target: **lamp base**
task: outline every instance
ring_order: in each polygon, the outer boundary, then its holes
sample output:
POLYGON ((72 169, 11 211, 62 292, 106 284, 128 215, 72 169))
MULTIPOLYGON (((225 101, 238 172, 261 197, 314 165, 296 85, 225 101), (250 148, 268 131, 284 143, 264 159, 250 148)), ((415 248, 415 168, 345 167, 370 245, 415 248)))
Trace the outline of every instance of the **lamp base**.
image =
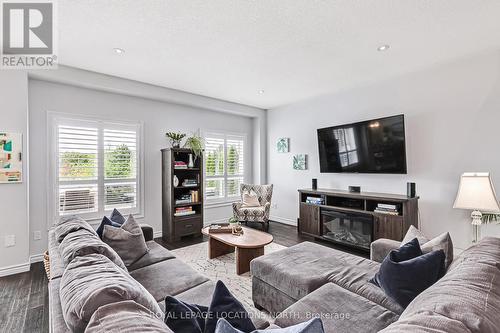
POLYGON ((473 244, 475 244, 480 240, 481 236, 481 235, 482 213, 480 211, 476 210, 471 213, 472 222, 471 222, 473 230, 473 236, 472 240, 473 244))

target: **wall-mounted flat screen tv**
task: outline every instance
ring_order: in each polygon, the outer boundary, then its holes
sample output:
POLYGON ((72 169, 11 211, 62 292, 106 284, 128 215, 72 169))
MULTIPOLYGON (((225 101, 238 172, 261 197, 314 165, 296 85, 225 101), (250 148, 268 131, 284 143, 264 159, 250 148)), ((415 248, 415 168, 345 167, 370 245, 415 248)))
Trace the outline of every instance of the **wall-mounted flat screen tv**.
POLYGON ((321 173, 370 173, 407 174, 405 139, 405 133, 404 114, 332 127, 317 129, 318 136, 320 167, 321 173))

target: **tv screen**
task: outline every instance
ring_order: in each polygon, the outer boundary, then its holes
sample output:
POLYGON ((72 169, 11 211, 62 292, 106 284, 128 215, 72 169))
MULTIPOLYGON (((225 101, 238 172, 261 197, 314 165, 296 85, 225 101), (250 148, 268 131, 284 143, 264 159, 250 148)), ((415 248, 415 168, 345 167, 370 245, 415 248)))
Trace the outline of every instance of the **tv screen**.
POLYGON ((404 115, 398 115, 389 117, 325 128, 317 130, 319 147, 320 169, 321 173, 382 173, 407 174, 406 160, 405 137, 404 115))

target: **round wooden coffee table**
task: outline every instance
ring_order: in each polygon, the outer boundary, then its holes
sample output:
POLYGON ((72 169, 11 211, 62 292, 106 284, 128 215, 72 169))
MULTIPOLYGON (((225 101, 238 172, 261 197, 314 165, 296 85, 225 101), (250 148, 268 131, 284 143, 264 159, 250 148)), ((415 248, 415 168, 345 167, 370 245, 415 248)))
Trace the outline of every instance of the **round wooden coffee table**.
POLYGON ((273 236, 267 233, 257 230, 245 227, 243 227, 243 234, 239 236, 234 235, 230 233, 209 233, 209 227, 202 228, 202 233, 209 236, 208 247, 208 255, 210 259, 226 254, 231 253, 236 251, 235 255, 236 259, 236 273, 239 275, 249 271, 250 269, 250 261, 260 256, 264 255, 264 246, 271 243, 273 240, 273 236))

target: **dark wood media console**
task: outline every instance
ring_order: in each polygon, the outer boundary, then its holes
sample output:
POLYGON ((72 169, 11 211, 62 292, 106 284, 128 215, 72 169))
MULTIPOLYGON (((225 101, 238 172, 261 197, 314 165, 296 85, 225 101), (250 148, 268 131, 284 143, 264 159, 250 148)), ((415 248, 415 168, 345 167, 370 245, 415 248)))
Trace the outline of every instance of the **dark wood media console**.
POLYGON ((369 244, 376 239, 385 238, 401 241, 411 224, 418 228, 418 197, 412 198, 402 195, 366 192, 356 193, 340 190, 320 189, 316 190, 308 189, 299 189, 299 207, 298 232, 318 238, 362 250, 369 251, 369 244), (375 212, 379 204, 392 206, 396 208, 392 213, 375 212), (322 203, 307 203, 308 198, 320 201, 322 203))

